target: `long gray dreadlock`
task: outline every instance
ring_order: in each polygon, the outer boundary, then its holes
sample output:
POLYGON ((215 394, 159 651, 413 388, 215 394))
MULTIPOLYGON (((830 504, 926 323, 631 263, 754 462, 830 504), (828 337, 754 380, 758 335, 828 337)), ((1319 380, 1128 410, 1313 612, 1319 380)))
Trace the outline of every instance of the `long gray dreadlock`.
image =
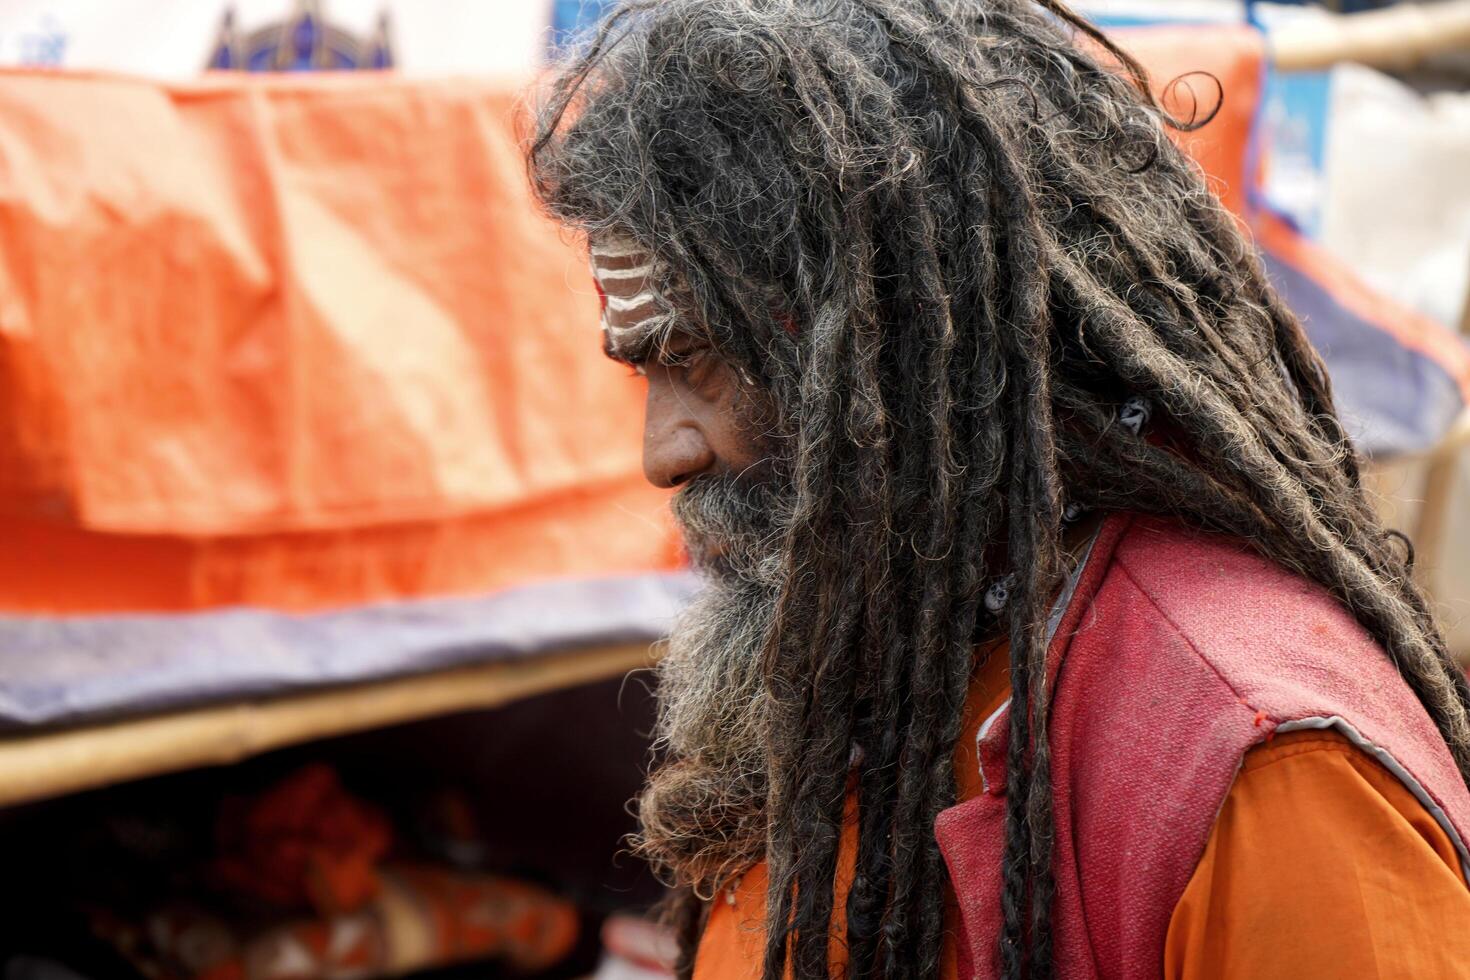
POLYGON ((939 971, 945 873, 932 825, 956 795, 952 757, 979 638, 1008 629, 1013 674, 1000 966, 1006 978, 1050 977, 1053 825, 1042 634, 1048 605, 1064 573, 1063 498, 1096 508, 1155 512, 1243 538, 1273 560, 1327 587, 1382 644, 1470 777, 1470 695, 1408 573, 1411 557, 1375 518, 1320 361, 1269 284, 1251 247, 1165 131, 1174 122, 1151 99, 1140 67, 1056 0, 629 0, 552 80, 529 157, 536 190, 555 217, 592 235, 617 234, 637 241, 678 276, 679 328, 696 334, 760 386, 791 497, 774 535, 770 610, 754 646, 766 697, 762 764, 734 767, 725 795, 696 778, 644 805, 647 850, 688 893, 686 948, 698 931, 700 899, 743 861, 768 859, 766 979, 827 977, 836 862, 849 774, 855 771, 859 806, 857 870, 844 910, 852 976, 933 977, 939 971), (1117 423, 1114 407, 1133 394, 1150 398, 1170 436, 1143 440, 1117 423), (982 587, 1010 567, 1017 570, 1005 623, 987 623, 982 587))

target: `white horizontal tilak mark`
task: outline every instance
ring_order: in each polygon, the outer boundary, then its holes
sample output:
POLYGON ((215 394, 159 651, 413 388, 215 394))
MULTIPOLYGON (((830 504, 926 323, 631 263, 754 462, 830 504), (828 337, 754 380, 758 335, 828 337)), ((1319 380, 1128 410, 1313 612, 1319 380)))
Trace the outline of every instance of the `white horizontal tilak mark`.
POLYGON ((607 310, 618 312, 624 312, 635 309, 655 301, 657 295, 652 291, 645 291, 630 297, 620 297, 609 294, 607 298, 607 310))
POLYGON ((621 258, 642 254, 647 254, 647 250, 635 242, 615 240, 605 240, 592 245, 591 252, 594 257, 621 258))
POLYGON ((626 269, 605 269, 598 266, 595 270, 595 275, 604 282, 615 280, 627 280, 643 278, 650 276, 653 270, 653 263, 649 262, 639 266, 626 269))

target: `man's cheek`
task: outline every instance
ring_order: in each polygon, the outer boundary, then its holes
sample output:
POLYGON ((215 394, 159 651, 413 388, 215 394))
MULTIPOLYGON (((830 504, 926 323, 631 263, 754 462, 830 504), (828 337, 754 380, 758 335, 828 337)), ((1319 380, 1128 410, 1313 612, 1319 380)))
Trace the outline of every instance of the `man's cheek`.
POLYGON ((746 472, 757 468, 763 472, 760 482, 764 483, 775 476, 777 461, 781 459, 786 447, 777 434, 774 410, 764 393, 742 390, 728 413, 728 431, 723 440, 728 444, 729 458, 737 462, 736 472, 746 472))

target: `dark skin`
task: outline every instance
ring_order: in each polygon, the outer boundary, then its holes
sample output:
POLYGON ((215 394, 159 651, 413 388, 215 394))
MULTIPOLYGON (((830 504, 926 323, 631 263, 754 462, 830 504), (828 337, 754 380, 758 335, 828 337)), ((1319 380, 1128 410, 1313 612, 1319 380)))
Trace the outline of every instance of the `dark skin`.
MULTIPOLYGON (((657 350, 630 352, 605 350, 609 358, 631 367, 648 382, 645 410, 643 464, 647 481, 663 489, 675 489, 700 475, 738 476, 756 469, 767 459, 760 435, 748 424, 751 390, 741 382, 738 370, 702 343, 684 334, 675 333, 657 350)), ((1077 562, 1102 521, 1102 514, 1088 514, 1065 530, 1062 543, 1069 558, 1077 562)))
POLYGON ((703 475, 732 476, 744 473, 764 460, 757 433, 742 421, 749 413, 742 411, 750 394, 732 365, 689 336, 675 333, 658 350, 647 355, 620 356, 619 350, 608 351, 610 358, 632 366, 647 380, 643 452, 645 478, 658 488, 673 489, 703 475))

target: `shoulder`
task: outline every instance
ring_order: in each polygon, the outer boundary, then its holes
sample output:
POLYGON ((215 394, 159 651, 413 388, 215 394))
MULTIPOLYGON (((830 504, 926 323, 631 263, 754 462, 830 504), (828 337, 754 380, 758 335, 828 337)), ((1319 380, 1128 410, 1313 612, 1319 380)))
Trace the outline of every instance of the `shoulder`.
POLYGON ((1059 663, 1050 724, 1059 845, 1070 849, 1087 918, 1103 933, 1164 935, 1165 922, 1204 852, 1217 819, 1238 811, 1266 823, 1290 821, 1302 813, 1329 820, 1348 809, 1366 813, 1363 801, 1399 799, 1421 821, 1413 786, 1447 793, 1454 813, 1465 795, 1444 745, 1384 652, 1325 589, 1258 554, 1245 542, 1160 520, 1124 517, 1103 531, 1055 642, 1059 663), (1373 758, 1379 755, 1396 765, 1397 788, 1373 758), (1239 811, 1238 803, 1253 792, 1266 802, 1239 811))
POLYGON ((1470 943, 1444 943, 1470 912, 1470 900, 1451 839, 1398 779, 1339 733, 1314 731, 1284 734, 1254 748, 1247 755, 1214 824, 1206 848, 1171 916, 1165 948, 1165 977, 1306 976, 1463 976, 1470 943))
POLYGON ((1212 840, 1227 837, 1248 848, 1261 839, 1251 828, 1268 831, 1274 839, 1292 835, 1303 837, 1300 845, 1286 845, 1305 862, 1335 867, 1347 855, 1364 868, 1385 860, 1405 858, 1405 848, 1418 851, 1417 863, 1460 882, 1463 876, 1458 852, 1451 838, 1404 781, 1341 732, 1329 729, 1295 731, 1272 738, 1248 751, 1222 811, 1225 821, 1217 821, 1212 840), (1291 833, 1271 829, 1291 824, 1291 833))
POLYGON ((1076 598, 1086 606, 1070 636, 1058 636, 1059 665, 1050 727, 1064 794, 1086 810, 1089 800, 1123 800, 1157 827, 1160 840, 1183 841, 1184 852, 1200 846, 1247 752, 1282 728, 1341 728, 1376 744, 1401 745, 1419 735, 1404 706, 1413 698, 1382 651, 1324 589, 1258 555, 1243 542, 1151 518, 1136 518, 1092 561, 1093 590, 1076 598))
POLYGON ((1270 721, 1336 709, 1370 688, 1402 684, 1380 647, 1324 587, 1271 561, 1240 539, 1191 529, 1171 520, 1136 517, 1108 556, 1091 612, 1073 640, 1069 658, 1104 661, 1119 657, 1137 673, 1166 678, 1178 689, 1216 695, 1270 721))
POLYGON ((1153 518, 1137 518, 1113 551, 1104 583, 1125 580, 1147 601, 1134 608, 1137 615, 1162 617, 1208 659, 1225 661, 1233 651, 1294 648, 1317 649, 1347 641, 1372 647, 1372 642, 1347 612, 1321 585, 1272 561, 1242 539, 1188 528, 1180 523, 1153 518))

